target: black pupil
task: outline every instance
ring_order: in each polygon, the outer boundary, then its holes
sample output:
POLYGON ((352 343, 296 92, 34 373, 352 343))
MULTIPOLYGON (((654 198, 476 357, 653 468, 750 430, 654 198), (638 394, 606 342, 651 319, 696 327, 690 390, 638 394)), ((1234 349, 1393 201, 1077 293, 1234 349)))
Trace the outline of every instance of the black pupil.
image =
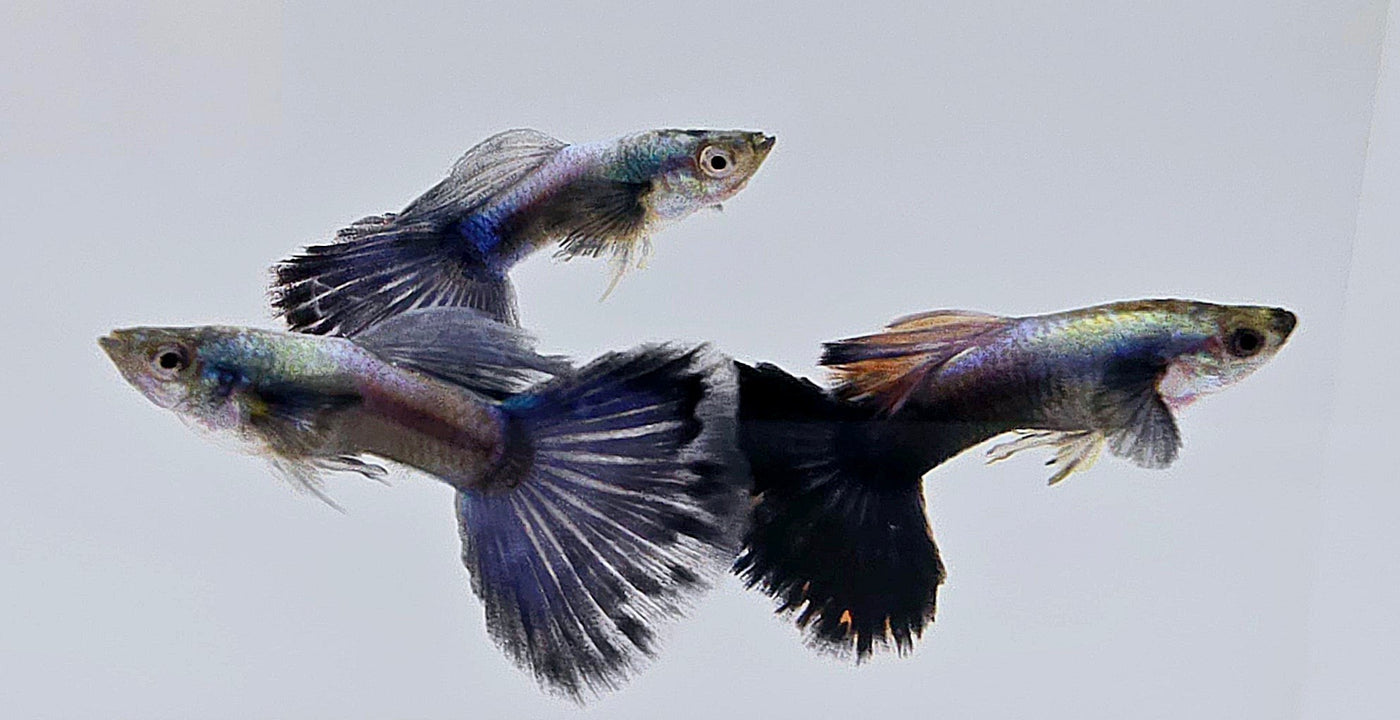
POLYGON ((165 352, 160 355, 157 360, 160 367, 168 370, 177 368, 181 363, 181 358, 177 353, 171 352, 165 352))
POLYGON ((722 156, 717 155, 710 158, 710 164, 713 169, 718 170, 723 170, 728 164, 726 159, 722 156))
POLYGON ((1258 350, 1263 339, 1256 333, 1248 330, 1241 330, 1236 333, 1235 342, 1236 346, 1241 352, 1248 353, 1252 353, 1258 350))

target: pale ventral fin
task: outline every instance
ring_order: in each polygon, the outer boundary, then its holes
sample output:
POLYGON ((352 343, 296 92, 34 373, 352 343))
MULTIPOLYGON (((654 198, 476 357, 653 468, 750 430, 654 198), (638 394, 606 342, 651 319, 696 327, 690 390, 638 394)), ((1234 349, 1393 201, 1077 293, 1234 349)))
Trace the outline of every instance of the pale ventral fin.
POLYGON ((385 485, 389 484, 387 480, 388 471, 385 467, 348 455, 335 456, 295 458, 274 454, 269 459, 274 470, 295 490, 311 494, 338 512, 345 513, 345 509, 326 492, 324 472, 352 472, 385 485))
POLYGON ((1002 461, 1021 451, 1044 447, 1055 448, 1055 455, 1045 463, 1049 466, 1058 466, 1058 470, 1050 477, 1048 484, 1054 486, 1075 472, 1089 470, 1097 460, 1106 442, 1106 436, 1101 431, 1070 431, 1018 430, 1016 438, 993 446, 986 452, 988 464, 1002 461))
POLYGON ((335 502, 325 490, 320 467, 313 461, 288 458, 275 455, 269 458, 272 466, 280 476, 295 490, 312 494, 331 508, 341 513, 346 512, 342 506, 335 502))
POLYGON ((321 457, 310 462, 319 469, 330 472, 352 472, 385 485, 389 485, 387 479, 388 472, 386 468, 380 465, 364 461, 352 456, 321 457))

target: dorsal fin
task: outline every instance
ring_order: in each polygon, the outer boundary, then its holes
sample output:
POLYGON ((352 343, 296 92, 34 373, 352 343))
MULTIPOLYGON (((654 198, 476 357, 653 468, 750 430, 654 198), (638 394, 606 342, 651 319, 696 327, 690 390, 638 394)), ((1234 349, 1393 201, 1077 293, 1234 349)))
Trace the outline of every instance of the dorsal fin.
POLYGON ((413 310, 386 320, 352 337, 354 342, 384 360, 397 365, 411 367, 495 399, 502 399, 544 379, 570 372, 570 364, 563 358, 537 354, 533 348, 533 339, 523 330, 497 322, 477 311, 463 307, 434 307, 413 310))
POLYGON ((545 163, 567 144, 538 131, 530 129, 514 129, 499 133, 473 146, 455 163, 449 176, 408 205, 399 215, 400 222, 428 221, 440 224, 446 221, 461 218, 484 202, 511 187, 545 163))
POLYGON ((1014 319, 978 312, 954 310, 939 310, 900 317, 883 332, 826 343, 820 364, 829 367, 839 382, 838 393, 849 400, 875 400, 885 411, 893 413, 901 407, 927 373, 938 368, 960 353, 976 345, 989 334, 1004 329, 1014 319))

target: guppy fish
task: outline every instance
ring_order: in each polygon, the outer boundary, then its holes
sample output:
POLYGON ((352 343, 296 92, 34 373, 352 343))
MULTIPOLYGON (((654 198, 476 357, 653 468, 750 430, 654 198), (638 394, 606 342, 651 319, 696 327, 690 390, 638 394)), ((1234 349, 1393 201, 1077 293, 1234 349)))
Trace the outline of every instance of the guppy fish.
POLYGON ((733 558, 746 480, 732 471, 734 380, 729 362, 706 348, 653 345, 605 355, 577 370, 561 359, 536 355, 524 333, 463 308, 434 308, 403 314, 351 339, 228 327, 118 329, 99 341, 126 380, 154 402, 198 426, 240 439, 302 486, 315 490, 324 471, 348 470, 379 478, 386 470, 364 458, 381 458, 421 470, 454 487, 465 564, 484 607, 488 632, 516 664, 531 671, 544 686, 572 695, 614 687, 654 650, 657 623, 674 614, 733 558))
POLYGON ((779 610, 793 612, 815 646, 866 657, 878 645, 907 651, 933 616, 944 569, 925 514, 921 478, 925 472, 964 450, 1003 433, 1019 431, 1022 438, 990 450, 992 462, 1031 447, 1055 447, 1053 483, 1089 465, 1103 447, 1144 467, 1165 467, 1176 458, 1181 440, 1173 413, 1200 397, 1240 381, 1274 357, 1293 331, 1297 317, 1281 308, 1219 305, 1181 300, 1146 300, 1115 303, 1048 315, 1016 318, 963 311, 934 311, 898 319, 883 332, 826 344, 821 363, 831 368, 840 384, 830 391, 768 365, 740 366, 740 442, 752 468, 757 498, 736 571, 749 583, 779 600, 779 610))
POLYGON ((776 138, 758 132, 699 130, 650 130, 592 144, 567 144, 532 129, 501 132, 467 151, 445 179, 397 213, 364 218, 339 232, 335 243, 310 247, 274 268, 273 304, 292 330, 320 334, 352 334, 378 321, 420 306, 470 306, 509 324, 518 324, 514 292, 506 273, 524 257, 557 242, 557 257, 609 255, 615 270, 609 293, 627 268, 642 264, 650 250, 650 235, 704 208, 717 206, 743 189, 772 149, 776 138))

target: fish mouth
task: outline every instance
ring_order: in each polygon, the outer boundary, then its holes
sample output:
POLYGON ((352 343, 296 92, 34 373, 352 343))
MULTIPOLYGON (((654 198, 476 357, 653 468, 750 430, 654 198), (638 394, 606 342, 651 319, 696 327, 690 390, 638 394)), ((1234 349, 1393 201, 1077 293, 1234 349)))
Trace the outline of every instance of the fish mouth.
POLYGON ((1271 328, 1283 338, 1287 338, 1295 328, 1297 324, 1297 316, 1292 312, 1282 308, 1273 308, 1271 311, 1271 328))
POLYGON ((116 360, 124 345, 123 342, 116 332, 98 338, 97 341, 102 350, 112 359, 116 360))
POLYGON ((756 153, 762 158, 766 157, 776 143, 776 136, 759 133, 755 133, 751 139, 751 143, 756 153))
POLYGON ((132 349, 132 331, 119 329, 97 338, 98 345, 111 360, 119 365, 130 356, 132 349))

